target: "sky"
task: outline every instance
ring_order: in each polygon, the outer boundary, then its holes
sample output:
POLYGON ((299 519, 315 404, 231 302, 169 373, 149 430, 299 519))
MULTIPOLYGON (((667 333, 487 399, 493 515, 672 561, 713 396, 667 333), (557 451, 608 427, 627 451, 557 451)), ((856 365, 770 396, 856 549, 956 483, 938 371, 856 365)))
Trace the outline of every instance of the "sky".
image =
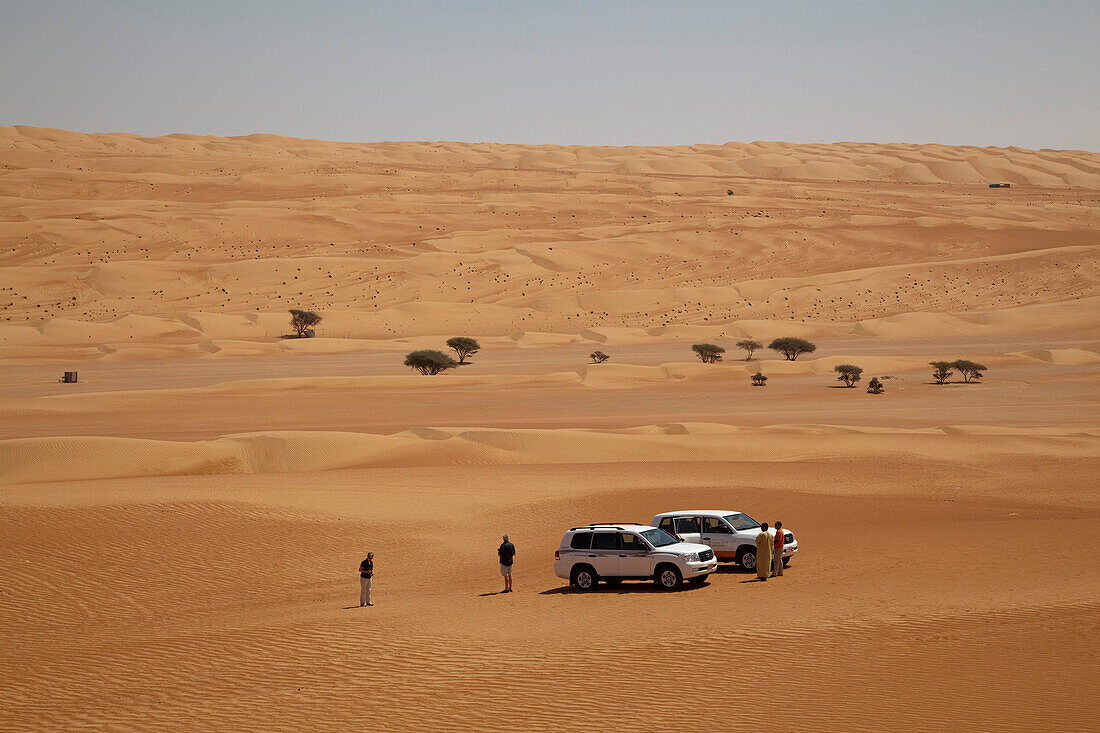
POLYGON ((1050 0, 874 2, 754 0, 641 2, 546 0, 393 1, 99 0, 0 0, 0 125, 18 124, 93 132, 236 135, 263 133, 346 141, 439 140, 602 145, 663 145, 765 140, 799 142, 867 141, 1100 150, 1100 1, 1050 0))

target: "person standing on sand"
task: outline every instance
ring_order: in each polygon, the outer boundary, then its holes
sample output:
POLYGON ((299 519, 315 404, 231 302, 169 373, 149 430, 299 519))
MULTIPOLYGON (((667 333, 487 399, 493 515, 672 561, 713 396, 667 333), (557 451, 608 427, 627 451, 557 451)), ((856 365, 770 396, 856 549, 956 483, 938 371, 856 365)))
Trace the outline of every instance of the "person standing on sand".
POLYGON ((761 525, 761 530, 756 539, 756 568, 758 580, 764 581, 768 580, 771 561, 773 541, 772 537, 768 530, 770 528, 766 522, 761 525))
POLYGON ((775 534, 773 542, 772 570, 771 577, 783 576, 783 560, 784 532, 782 528, 782 521, 776 521, 775 526, 775 534))
POLYGON ((367 558, 361 562, 359 567, 361 588, 360 603, 360 607, 369 606, 373 606, 371 599, 371 595, 373 571, 373 562, 374 552, 369 552, 367 558))
POLYGON ((516 553, 515 547, 509 540, 509 535, 505 533, 503 536, 503 541, 498 550, 501 574, 504 577, 505 587, 502 593, 508 593, 512 592, 512 573, 513 559, 516 553))

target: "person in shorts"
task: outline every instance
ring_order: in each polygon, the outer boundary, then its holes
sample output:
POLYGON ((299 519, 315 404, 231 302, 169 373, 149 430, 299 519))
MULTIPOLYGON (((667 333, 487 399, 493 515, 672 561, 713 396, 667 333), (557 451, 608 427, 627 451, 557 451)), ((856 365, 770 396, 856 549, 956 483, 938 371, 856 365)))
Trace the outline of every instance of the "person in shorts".
POLYGON ((508 593, 512 592, 512 572, 514 557, 516 553, 515 547, 509 540, 509 535, 504 533, 502 544, 498 547, 498 552, 501 574, 504 578, 505 586, 502 593, 508 593))

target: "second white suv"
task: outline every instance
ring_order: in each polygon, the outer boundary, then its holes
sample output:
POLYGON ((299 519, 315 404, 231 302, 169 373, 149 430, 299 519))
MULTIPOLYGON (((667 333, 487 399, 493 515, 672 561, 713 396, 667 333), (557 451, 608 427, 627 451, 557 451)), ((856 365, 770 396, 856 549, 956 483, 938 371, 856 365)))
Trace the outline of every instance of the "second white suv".
POLYGON ((630 523, 594 524, 570 529, 565 533, 560 547, 555 553, 555 575, 566 580, 579 590, 586 591, 594 589, 599 581, 612 585, 628 580, 652 580, 664 590, 677 590, 683 582, 700 583, 718 567, 712 548, 705 545, 684 542, 657 527, 630 523))
MULTIPOLYGON (((747 514, 732 510, 685 510, 662 513, 653 518, 652 524, 689 542, 699 542, 712 548, 719 560, 734 561, 750 572, 756 569, 756 553, 755 540, 761 531, 759 523, 747 514)), ((788 567, 794 554, 798 552, 798 543, 793 533, 784 527, 783 564, 788 567)), ((771 527, 768 531, 774 539, 775 530, 771 527)))

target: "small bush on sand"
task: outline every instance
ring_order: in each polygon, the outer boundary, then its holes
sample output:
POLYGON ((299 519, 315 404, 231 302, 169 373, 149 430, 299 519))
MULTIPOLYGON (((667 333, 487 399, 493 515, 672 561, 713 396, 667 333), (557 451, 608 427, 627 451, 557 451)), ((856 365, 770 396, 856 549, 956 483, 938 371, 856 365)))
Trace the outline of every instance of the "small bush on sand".
POLYGON ((745 360, 751 360, 755 350, 762 348, 762 344, 760 342, 750 339, 747 339, 736 342, 736 346, 741 349, 745 350, 747 353, 745 360))
POLYGON ((765 386, 768 379, 768 377, 764 375, 759 371, 750 377, 752 386, 765 386))
POLYGON ((606 361, 610 358, 607 354, 597 350, 591 353, 590 356, 592 363, 602 363, 606 361))
POLYGON ((946 383, 947 379, 953 374, 953 363, 945 361, 934 361, 929 364, 934 367, 933 378, 937 384, 941 385, 946 383))
POLYGON ((404 365, 425 375, 436 375, 443 371, 457 367, 459 363, 442 352, 435 350, 418 350, 406 355, 404 365))
POLYGON ((705 344, 696 344, 691 347, 701 361, 705 363, 714 363, 722 361, 722 355, 725 351, 725 349, 716 345, 703 343, 705 344))
POLYGON ((854 365, 846 364, 841 364, 834 367, 834 372, 838 373, 838 381, 843 381, 848 388, 854 387, 855 383, 861 380, 862 368, 854 365))
POLYGON ((468 337, 454 337, 447 340, 446 345, 450 348, 455 351, 459 358, 458 364, 465 364, 467 356, 471 356, 480 350, 480 344, 475 340, 468 337))
POLYGON ((290 309, 289 312, 291 316, 291 325, 295 332, 297 337, 301 338, 305 336, 307 332, 321 321, 323 318, 314 312, 295 309, 290 309))
POLYGON ((885 391, 882 383, 878 377, 872 377, 868 384, 867 392, 871 394, 880 394, 885 391))
POLYGON ((968 360, 956 360, 950 365, 961 374, 965 383, 969 383, 973 380, 978 380, 982 378, 984 371, 988 370, 987 366, 968 360))
POLYGON ((816 345, 804 339, 793 337, 784 337, 775 339, 769 344, 768 348, 782 354, 788 360, 795 361, 799 355, 806 353, 813 353, 816 349, 816 345))

